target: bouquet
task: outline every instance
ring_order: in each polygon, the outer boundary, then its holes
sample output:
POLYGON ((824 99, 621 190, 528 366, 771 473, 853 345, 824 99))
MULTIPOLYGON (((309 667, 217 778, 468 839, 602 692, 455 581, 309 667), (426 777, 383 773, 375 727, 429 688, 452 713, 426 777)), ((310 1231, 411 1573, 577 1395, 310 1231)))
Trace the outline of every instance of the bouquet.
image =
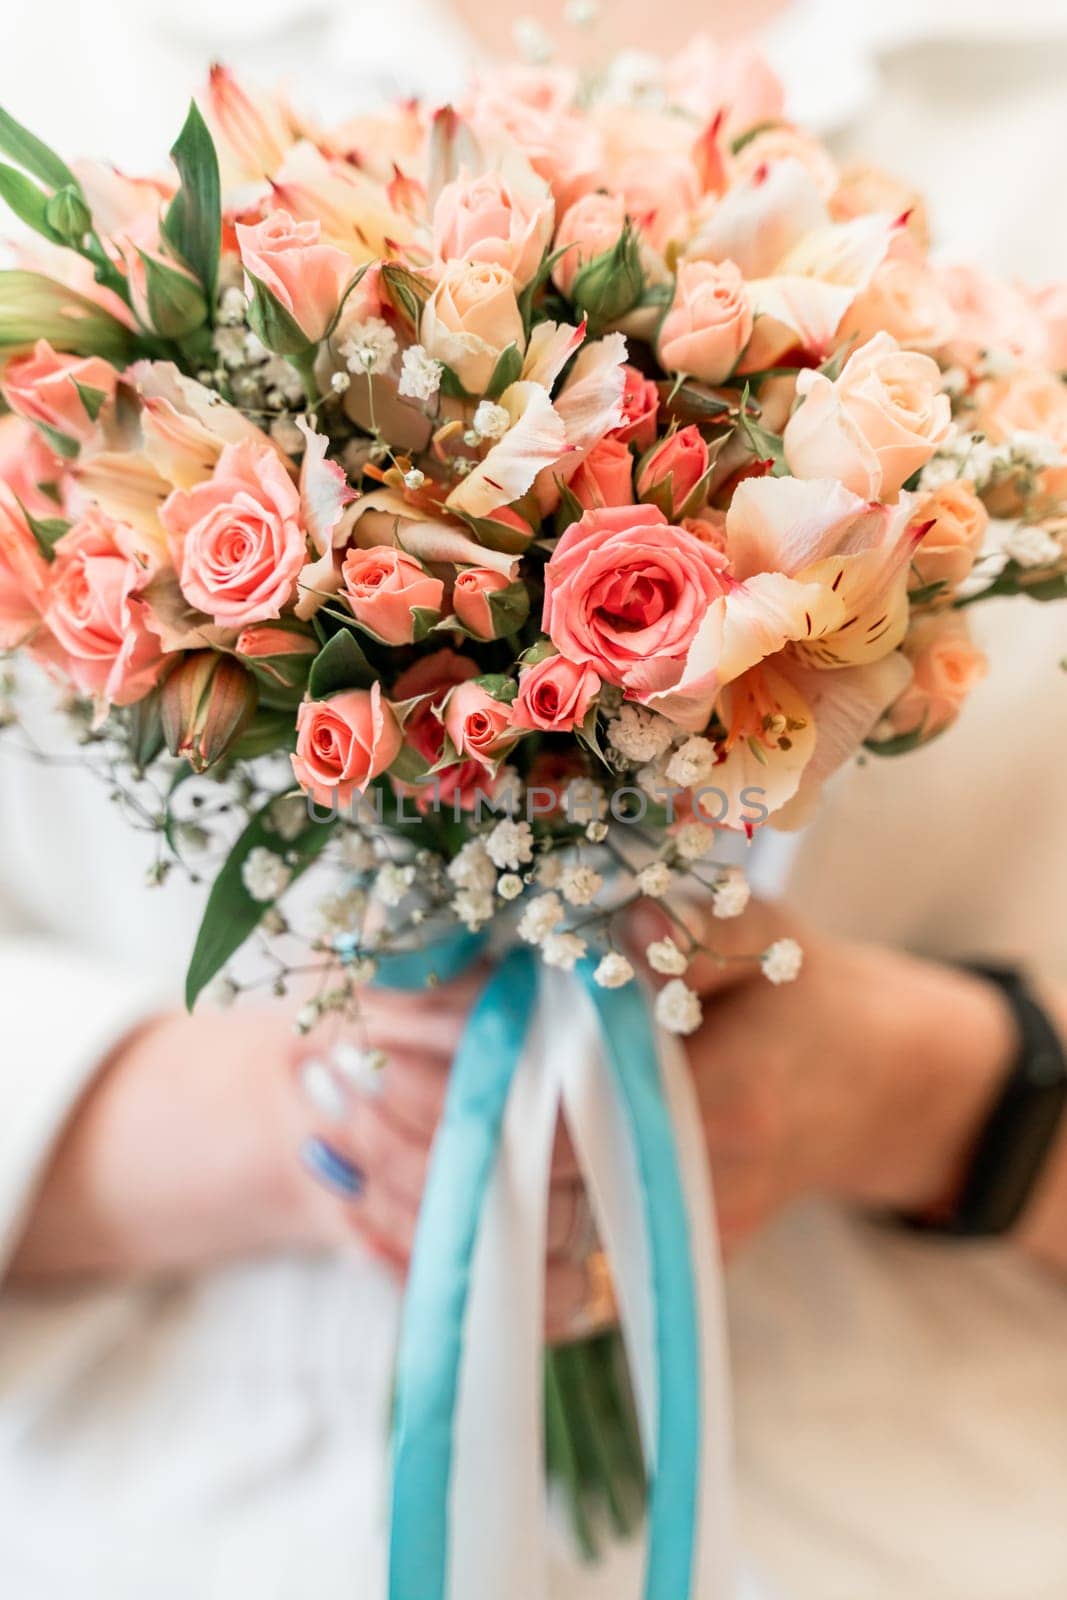
MULTIPOLYGON (((459 106, 397 105, 328 129, 216 67, 159 176, 137 177, 62 158, 0 112, 0 194, 28 230, 0 281, 0 645, 11 654, 4 719, 15 724, 16 663, 31 658, 61 687, 85 761, 158 843, 153 882, 177 868, 212 883, 185 990, 228 1003, 245 987, 242 946, 270 947, 272 987, 308 982, 298 1028, 357 1015, 361 985, 446 980, 493 941, 503 955, 456 1063, 413 1264, 399 1375, 391 1594, 398 1600, 445 1593, 453 1422, 468 1298, 507 1295, 507 1250, 478 1266, 511 1095, 525 1075, 547 1142, 564 1105, 615 1262, 644 1446, 636 1452, 614 1345, 549 1360, 549 1462, 568 1479, 581 1532, 592 1485, 626 1525, 623 1485, 649 1483, 649 1593, 720 1595, 723 1565, 695 1553, 716 1513, 708 1443, 717 1353, 714 1246, 699 1250, 707 1180, 685 1138, 684 1088, 668 1044, 701 1020, 686 969, 707 938, 684 897, 696 890, 722 919, 744 911, 747 879, 716 847, 806 820, 827 777, 858 752, 899 755, 943 734, 985 666, 967 631, 970 607, 989 596, 1067 596, 1067 289, 1029 289, 931 259, 923 201, 888 173, 835 161, 784 113, 780 87, 756 56, 699 46, 657 69, 578 76, 550 67, 493 71, 459 106), (658 980, 651 1024, 625 933, 627 910, 646 898, 663 906, 673 931, 639 953, 658 980), (526 1038, 544 992, 554 997, 555 1045, 526 1038), (636 1269, 619 1215, 638 1191, 636 1269), (299 914, 287 892, 307 873, 299 914)), ((777 984, 798 975, 802 951, 786 939, 745 956, 777 984)), ((523 1546, 512 1528, 478 1547, 502 1594, 523 1546)), ((536 1264, 537 1217, 513 1235, 492 1227, 536 1264)), ((525 1383, 541 1351, 521 1336, 525 1383)))

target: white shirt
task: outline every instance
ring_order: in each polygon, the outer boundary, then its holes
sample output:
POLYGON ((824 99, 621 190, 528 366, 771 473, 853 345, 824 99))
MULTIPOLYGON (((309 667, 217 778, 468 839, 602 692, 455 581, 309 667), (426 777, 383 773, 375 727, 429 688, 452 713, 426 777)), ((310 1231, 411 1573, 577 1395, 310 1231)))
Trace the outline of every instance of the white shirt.
MULTIPOLYGON (((254 1593, 266 1600, 381 1600, 386 1416, 398 1294, 388 1270, 354 1252, 351 1257, 257 1262, 155 1287, 0 1293, 0 1591, 32 1600, 213 1600, 254 1593)), ((1004 1254, 914 1242, 815 1206, 783 1220, 731 1272, 741 1505, 749 1551, 785 1597, 807 1600, 1058 1600, 1067 1592, 1067 1297, 1062 1286, 1004 1254)), ((858 769, 834 790, 799 859, 794 888, 808 911, 841 928, 952 956, 994 948, 1067 972, 1064 731, 1067 681, 1054 670, 1067 636, 1063 613, 1001 608, 983 624, 1007 646, 958 730, 906 763, 858 769)), ((109 1043, 181 973, 198 906, 178 885, 147 894, 142 843, 79 773, 17 766, 5 755, 0 778, 3 1075, 0 1079, 0 1270, 55 1137, 109 1043)), ((956 6, 939 8, 943 41, 921 45, 899 32, 885 57, 885 87, 854 146, 920 180, 961 251, 1041 277, 1067 264, 1067 231, 1047 203, 1062 189, 1062 116, 1048 86, 1063 64, 1063 28, 1040 42, 984 43, 988 16, 968 6, 968 42, 956 6)), ((0 98, 69 153, 84 147, 132 162, 167 144, 205 48, 190 27, 217 28, 207 46, 268 76, 281 56, 336 101, 377 32, 326 4, 302 32, 286 0, 256 7, 260 38, 219 38, 252 7, 168 6, 101 4, 92 13, 39 0, 4 61, 0 98), (47 39, 50 93, 33 65, 47 39)), ((627 1600, 639 1593, 638 1561, 628 1551, 589 1574, 561 1557, 556 1595, 627 1600)), ((459 48, 437 27, 442 52, 459 48)))

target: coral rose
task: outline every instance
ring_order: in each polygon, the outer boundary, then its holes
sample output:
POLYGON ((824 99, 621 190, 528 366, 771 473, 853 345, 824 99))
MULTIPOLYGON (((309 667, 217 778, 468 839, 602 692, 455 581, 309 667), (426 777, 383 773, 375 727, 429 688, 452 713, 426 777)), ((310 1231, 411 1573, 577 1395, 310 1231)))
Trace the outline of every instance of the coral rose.
POLYGON ((453 587, 452 603, 455 616, 475 637, 486 640, 498 637, 501 631, 493 611, 490 596, 511 587, 511 579, 505 574, 491 568, 479 567, 468 567, 457 573, 453 587))
POLYGON ((77 356, 55 351, 45 339, 39 339, 30 354, 15 357, 6 364, 0 389, 11 410, 31 422, 39 424, 79 444, 84 444, 93 436, 96 427, 95 416, 100 404, 113 398, 118 378, 117 370, 102 358, 77 356))
POLYGON ((360 689, 343 692, 323 701, 304 701, 297 712, 297 747, 290 760, 297 783, 321 805, 347 806, 356 792, 363 793, 371 781, 385 771, 397 756, 403 742, 402 732, 390 705, 383 699, 380 684, 375 683, 369 691, 360 689))
POLYGON ((218 625, 240 627, 277 617, 294 596, 297 578, 307 558, 307 542, 302 520, 299 494, 277 452, 269 446, 250 442, 225 447, 210 479, 188 490, 175 490, 160 507, 159 518, 168 534, 182 592, 192 606, 212 617, 218 625))
POLYGON ((569 482, 569 489, 584 510, 599 506, 629 505, 633 498, 633 458, 628 447, 616 439, 606 438, 597 443, 580 464, 569 482))
POLYGON ((680 516, 682 508, 707 471, 709 462, 707 444, 696 425, 688 425, 669 436, 649 454, 638 473, 638 495, 643 499, 651 498, 654 490, 661 485, 669 487, 671 502, 670 508, 664 507, 670 516, 680 516))
MULTIPOLYGON (((392 689, 395 701, 419 700, 405 720, 404 740, 431 768, 436 766, 444 751, 445 729, 439 713, 451 689, 477 675, 478 668, 473 660, 446 648, 422 658, 400 675, 392 689)), ((397 792, 413 795, 418 809, 425 810, 435 803, 454 806, 462 810, 471 809, 480 794, 486 794, 484 768, 477 760, 461 760, 435 772, 429 783, 411 785, 392 779, 397 792)))
POLYGON ((23 644, 40 624, 50 578, 50 568, 41 553, 24 513, 15 496, 5 483, 0 483, 0 650, 12 650, 23 644))
POLYGON ((440 613, 444 592, 444 583, 430 574, 415 558, 396 547, 383 545, 365 549, 350 549, 345 556, 342 568, 342 591, 357 619, 388 645, 412 643, 417 630, 415 608, 440 613))
POLYGON ((890 709, 888 723, 894 735, 920 733, 927 738, 947 728, 955 719, 968 695, 987 673, 987 658, 971 641, 966 621, 959 613, 951 611, 919 620, 911 629, 904 643, 903 652, 913 666, 913 681, 890 709))
POLYGON ((495 698, 477 681, 467 681, 459 685, 450 692, 444 706, 443 716, 444 728, 459 756, 477 762, 488 771, 492 771, 502 755, 518 736, 513 724, 511 705, 495 698))
POLYGON ((624 368, 624 388, 622 398, 622 423, 612 431, 612 436, 624 443, 632 443, 641 451, 648 449, 655 442, 660 393, 655 382, 645 377, 634 367, 627 364, 624 368))
POLYGON ((512 709, 514 724, 518 727, 558 733, 568 732, 582 724, 600 688, 600 680, 591 666, 572 662, 559 655, 553 655, 520 671, 519 692, 512 709))
POLYGON ((911 560, 914 585, 920 586, 941 583, 949 590, 955 589, 969 574, 981 550, 990 518, 985 506, 968 483, 962 480, 954 480, 933 491, 920 504, 913 519, 914 523, 929 525, 911 560))
POLYGON ((605 681, 625 687, 632 672, 650 659, 683 660, 710 604, 725 592, 724 560, 716 551, 681 528, 672 526, 660 511, 649 505, 590 510, 564 533, 546 567, 543 626, 561 654, 573 662, 590 664, 605 681))

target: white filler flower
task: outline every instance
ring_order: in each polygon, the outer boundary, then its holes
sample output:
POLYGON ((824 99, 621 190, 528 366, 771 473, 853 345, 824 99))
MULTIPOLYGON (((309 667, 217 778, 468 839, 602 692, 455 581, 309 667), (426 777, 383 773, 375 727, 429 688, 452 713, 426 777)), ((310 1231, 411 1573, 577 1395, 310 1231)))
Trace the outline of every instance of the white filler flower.
POLYGON ((258 846, 251 851, 242 866, 241 873, 243 883, 250 896, 258 902, 269 902, 277 898, 287 887, 292 877, 291 870, 277 853, 264 846, 258 846))
POLYGON ((776 985, 794 981, 799 974, 803 963, 803 952, 801 946, 790 937, 774 941, 761 955, 761 968, 766 978, 776 985))
POLYGON ((689 1035, 700 1026, 702 1015, 699 996, 679 978, 673 978, 657 995, 655 1006, 655 1018, 666 1031, 679 1035, 689 1035))

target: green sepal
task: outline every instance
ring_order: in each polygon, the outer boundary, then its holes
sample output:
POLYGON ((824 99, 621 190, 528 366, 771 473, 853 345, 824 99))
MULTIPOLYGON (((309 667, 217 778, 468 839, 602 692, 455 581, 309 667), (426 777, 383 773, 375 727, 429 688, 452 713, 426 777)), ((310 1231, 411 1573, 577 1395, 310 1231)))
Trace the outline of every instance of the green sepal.
POLYGON ((346 628, 334 634, 314 659, 308 675, 308 693, 312 699, 320 700, 340 691, 351 689, 369 689, 379 677, 352 632, 346 628))

